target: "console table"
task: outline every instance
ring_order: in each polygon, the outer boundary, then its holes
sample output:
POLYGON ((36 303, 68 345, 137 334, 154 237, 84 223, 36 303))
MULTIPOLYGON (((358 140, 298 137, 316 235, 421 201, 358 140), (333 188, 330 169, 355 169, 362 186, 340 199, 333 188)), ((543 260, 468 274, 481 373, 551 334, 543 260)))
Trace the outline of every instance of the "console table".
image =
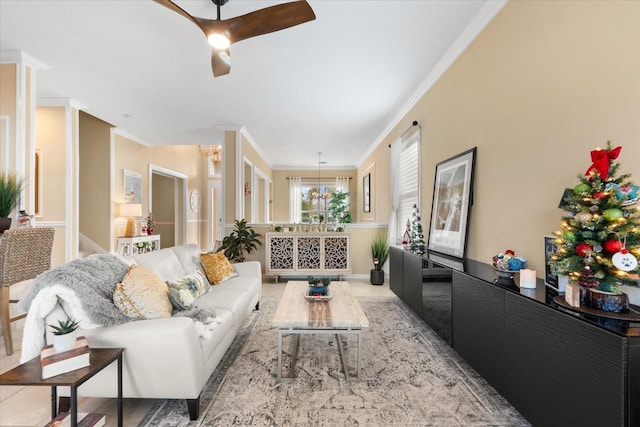
POLYGON ((491 265, 471 260, 449 263, 431 253, 420 256, 392 247, 390 253, 390 282, 392 290, 422 317, 423 302, 429 295, 423 296, 422 269, 425 262, 451 268, 451 346, 523 415, 535 426, 636 426, 640 425, 640 332, 640 324, 617 321, 581 314, 558 307, 551 299, 558 294, 538 279, 536 289, 519 289, 517 273, 514 281, 499 281, 491 265))
POLYGON ((265 270, 267 274, 286 275, 297 275, 347 274, 351 272, 350 251, 350 237, 349 233, 333 232, 269 232, 265 234, 266 262, 265 270))

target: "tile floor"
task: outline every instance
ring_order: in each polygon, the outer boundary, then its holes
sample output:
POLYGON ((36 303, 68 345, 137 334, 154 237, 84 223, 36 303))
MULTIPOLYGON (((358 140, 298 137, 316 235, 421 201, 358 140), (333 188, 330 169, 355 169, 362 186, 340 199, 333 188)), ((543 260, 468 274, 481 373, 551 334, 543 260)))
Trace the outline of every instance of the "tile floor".
MULTIPOLYGON (((44 426, 50 419, 50 391, 49 387, 25 386, 0 386, 0 427, 25 427, 44 426)), ((79 398, 79 410, 104 413, 107 415, 106 427, 116 426, 116 399, 92 398, 79 398)), ((124 426, 129 427, 136 427, 156 401, 151 399, 124 399, 124 426)), ((21 327, 22 320, 13 324, 13 331, 14 353, 10 356, 6 355, 3 342, 0 342, 0 372, 5 372, 19 364, 22 333, 21 327)), ((348 279, 354 296, 392 296, 388 282, 381 286, 373 286, 365 279, 348 279)), ((286 286, 286 280, 281 280, 279 284, 267 279, 263 283, 263 297, 279 297, 286 286)))

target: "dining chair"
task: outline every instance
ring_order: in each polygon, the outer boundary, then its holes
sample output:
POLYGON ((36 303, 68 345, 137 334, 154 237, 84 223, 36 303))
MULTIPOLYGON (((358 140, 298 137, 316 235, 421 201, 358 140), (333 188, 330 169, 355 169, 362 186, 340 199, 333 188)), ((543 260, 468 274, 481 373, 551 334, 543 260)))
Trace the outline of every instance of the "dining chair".
POLYGON ((10 299, 10 287, 15 284, 27 280, 33 279, 38 275, 50 268, 54 229, 41 227, 43 228, 20 228, 6 230, 0 237, 0 323, 4 340, 6 354, 10 356, 13 352, 13 346, 11 332, 11 322, 24 318, 26 313, 11 317, 9 304, 19 302, 15 299, 10 299))

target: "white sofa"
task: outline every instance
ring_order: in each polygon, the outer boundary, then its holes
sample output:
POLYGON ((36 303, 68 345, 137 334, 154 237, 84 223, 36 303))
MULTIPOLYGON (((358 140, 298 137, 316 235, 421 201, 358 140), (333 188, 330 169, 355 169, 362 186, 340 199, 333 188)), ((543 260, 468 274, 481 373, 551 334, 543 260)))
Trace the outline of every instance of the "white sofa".
MULTIPOLYGON (((186 317, 175 317, 133 321, 119 325, 80 330, 79 334, 86 336, 91 348, 125 347, 123 358, 123 397, 131 398, 186 399, 191 420, 197 419, 199 414, 199 397, 203 387, 253 309, 258 309, 261 295, 261 264, 256 261, 232 264, 239 275, 213 287, 210 291, 197 298, 195 304, 200 307, 207 307, 215 310, 218 324, 209 338, 200 338, 193 319, 186 317)), ((164 280, 177 280, 201 268, 199 261, 200 251, 196 245, 183 245, 131 257, 138 264, 153 270, 164 280)), ((98 397, 117 397, 116 365, 111 364, 77 390, 79 395, 98 397)), ((48 324, 66 316, 57 307, 43 319, 48 324)), ((61 404, 67 406, 69 393, 68 388, 60 388, 61 404)))

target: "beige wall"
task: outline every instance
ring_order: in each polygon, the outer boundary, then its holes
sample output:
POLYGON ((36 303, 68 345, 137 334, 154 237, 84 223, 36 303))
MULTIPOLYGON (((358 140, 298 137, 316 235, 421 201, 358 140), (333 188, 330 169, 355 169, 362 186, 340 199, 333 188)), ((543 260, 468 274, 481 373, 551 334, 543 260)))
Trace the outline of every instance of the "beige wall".
POLYGON ((110 160, 111 156, 111 135, 112 125, 81 111, 79 118, 79 143, 80 147, 79 154, 79 216, 80 232, 101 247, 109 250, 112 239, 110 226, 112 213, 111 178, 110 160))
MULTIPOLYGON (((468 256, 486 262, 494 254, 510 248, 528 258, 540 278, 544 264, 543 236, 559 228, 561 212, 557 207, 564 189, 578 184, 577 176, 590 167, 590 150, 605 146, 608 139, 624 147, 620 157, 621 171, 633 174, 636 185, 640 179, 640 52, 640 2, 545 2, 519 1, 509 3, 377 148, 374 156, 381 159, 389 144, 417 119, 422 126, 422 198, 423 226, 428 229, 435 167, 437 163, 472 147, 478 146, 475 181, 475 203, 472 207, 468 256)), ((386 204, 376 204, 383 218, 390 212, 386 204)))
POLYGON ((4 116, 0 120, 1 131, 0 136, 1 147, 0 154, 0 164, 4 171, 4 166, 7 160, 5 157, 5 150, 12 150, 16 148, 12 143, 15 139, 16 124, 17 80, 17 64, 0 64, 0 116, 4 116))
POLYGON ((388 223, 390 212, 391 199, 389 185, 389 164, 390 150, 387 144, 380 144, 373 152, 360 166, 357 172, 357 192, 358 196, 357 203, 357 216, 353 218, 358 222, 388 223), (371 174, 370 188, 371 196, 370 207, 371 205, 371 212, 366 214, 363 210, 363 179, 367 174, 371 174))
MULTIPOLYGON (((36 219, 38 223, 43 223, 47 225, 56 224, 65 224, 68 210, 73 208, 73 201, 69 199, 66 191, 68 182, 73 176, 73 171, 67 171, 66 159, 68 155, 66 143, 67 138, 66 117, 66 107, 37 107, 35 120, 38 125, 35 131, 36 149, 40 150, 41 155, 40 160, 44 176, 41 182, 40 193, 41 206, 39 214, 36 219)), ((66 259, 65 245, 68 244, 66 237, 66 226, 56 226, 54 246, 52 252, 52 264, 56 265, 64 263, 66 259)))
POLYGON ((270 180, 272 177, 272 169, 260 155, 246 138, 243 134, 241 137, 242 147, 242 153, 245 158, 252 163, 254 167, 260 169, 270 180))
POLYGON ((38 107, 36 111, 36 120, 38 124, 36 131, 36 147, 41 150, 41 161, 44 172, 58 172, 46 174, 46 178, 41 181, 42 205, 38 218, 38 222, 65 222, 66 216, 67 204, 71 202, 66 198, 66 185, 67 181, 66 162, 67 151, 65 144, 66 139, 65 118, 65 107, 38 107))
POLYGON ((236 131, 225 131, 224 150, 224 174, 223 181, 225 189, 224 193, 225 197, 224 204, 225 215, 224 216, 226 224, 232 224, 236 218, 236 158, 237 154, 236 139, 236 131))

